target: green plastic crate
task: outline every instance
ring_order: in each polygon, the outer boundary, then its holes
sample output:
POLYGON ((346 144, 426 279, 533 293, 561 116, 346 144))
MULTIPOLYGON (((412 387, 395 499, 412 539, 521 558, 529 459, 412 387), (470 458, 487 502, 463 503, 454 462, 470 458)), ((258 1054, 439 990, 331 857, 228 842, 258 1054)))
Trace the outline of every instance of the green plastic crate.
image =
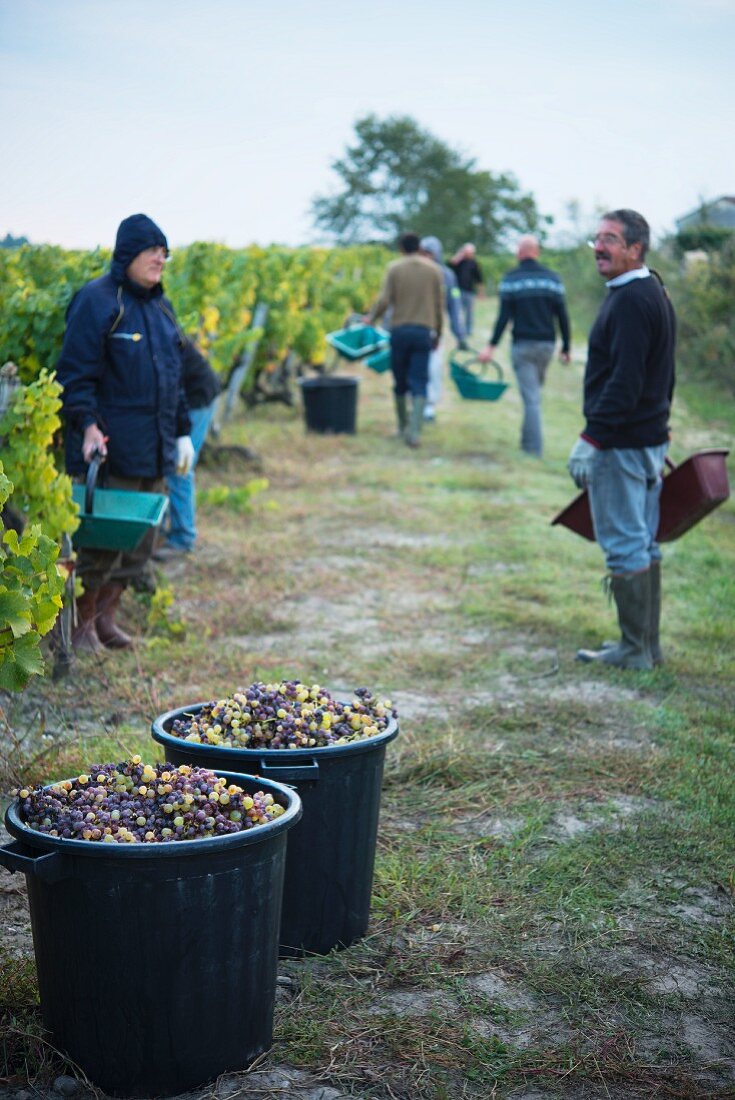
POLYGON ((80 524, 73 536, 73 543, 76 548, 104 549, 120 551, 131 551, 135 549, 149 530, 160 525, 168 507, 167 495, 111 489, 93 489, 91 510, 86 506, 87 487, 83 485, 72 485, 73 498, 80 508, 80 524))
POLYGON ((391 354, 390 345, 387 348, 371 355, 365 361, 366 366, 378 373, 383 373, 390 369, 391 363, 391 354))
POLYGON ((497 401, 509 386, 503 379, 502 367, 494 361, 480 365, 481 372, 489 365, 496 371, 497 379, 493 380, 482 377, 481 373, 469 369, 469 364, 477 361, 473 358, 462 360, 453 357, 450 361, 450 371, 452 379, 463 399, 474 400, 497 401))
POLYGON ((389 333, 383 329, 363 324, 354 324, 340 330, 327 334, 327 342, 341 355, 346 359, 354 361, 365 358, 383 349, 389 341, 389 333))

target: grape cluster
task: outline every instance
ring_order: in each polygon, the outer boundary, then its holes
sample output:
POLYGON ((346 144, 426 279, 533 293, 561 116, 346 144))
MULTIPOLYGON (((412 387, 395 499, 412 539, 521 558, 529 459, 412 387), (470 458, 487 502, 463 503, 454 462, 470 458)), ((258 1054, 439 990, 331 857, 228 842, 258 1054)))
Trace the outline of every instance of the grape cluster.
POLYGON ((111 843, 154 843, 208 838, 246 830, 273 820, 284 813, 284 808, 275 801, 272 794, 260 791, 251 795, 209 770, 188 765, 144 764, 138 755, 118 764, 93 765, 88 773, 45 788, 41 785, 12 792, 19 802, 21 820, 32 830, 55 837, 111 843))
POLYGON ((311 748, 345 744, 374 736, 386 729, 391 719, 397 716, 389 700, 382 700, 365 688, 356 689, 351 703, 337 701, 319 685, 308 686, 297 680, 288 680, 273 684, 257 682, 225 699, 206 703, 199 711, 173 720, 170 734, 189 742, 239 748, 278 749, 311 748))

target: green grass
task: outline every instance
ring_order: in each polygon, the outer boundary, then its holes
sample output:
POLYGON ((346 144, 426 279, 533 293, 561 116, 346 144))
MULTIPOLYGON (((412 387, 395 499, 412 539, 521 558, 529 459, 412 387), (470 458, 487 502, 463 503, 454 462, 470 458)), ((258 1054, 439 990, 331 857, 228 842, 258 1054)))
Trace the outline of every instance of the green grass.
MULTIPOLYGON (((226 442, 244 443, 258 451, 269 486, 244 514, 206 504, 200 508, 201 547, 195 556, 166 570, 185 637, 150 634, 145 600, 125 596, 124 615, 142 644, 101 663, 81 659, 69 681, 35 683, 22 699, 3 704, 15 751, 6 755, 3 785, 60 777, 132 751, 161 758, 147 731, 152 717, 169 707, 226 693, 255 679, 294 676, 346 689, 364 684, 396 698, 402 731, 387 753, 369 936, 344 953, 280 964, 293 983, 277 1010, 273 1062, 309 1070, 318 1082, 364 1100, 485 1100, 539 1090, 544 1097, 734 1097, 731 993, 735 939, 734 900, 735 507, 730 501, 680 541, 665 547, 663 640, 668 660, 654 672, 634 673, 577 665, 575 649, 614 634, 614 612, 602 593, 600 549, 549 523, 574 493, 564 462, 580 426, 582 355, 569 367, 553 364, 544 398, 546 454, 537 462, 518 452, 520 404, 514 387, 495 405, 460 401, 448 384, 437 424, 427 428, 416 454, 394 441, 389 380, 356 367, 360 377, 359 430, 353 438, 306 435, 299 408, 262 406, 225 429, 226 442)), ((677 462, 696 447, 733 440, 735 418, 729 405, 701 388, 676 395, 673 454, 677 462)), ((245 486, 254 470, 234 465, 199 472, 201 488, 245 486)), ((39 1026, 29 953, 19 983, 27 992, 24 1028, 39 1026)), ((480 327, 488 332, 494 305, 480 304, 480 327)), ((39 1080, 43 1070, 28 1062, 27 1078, 39 1080)))

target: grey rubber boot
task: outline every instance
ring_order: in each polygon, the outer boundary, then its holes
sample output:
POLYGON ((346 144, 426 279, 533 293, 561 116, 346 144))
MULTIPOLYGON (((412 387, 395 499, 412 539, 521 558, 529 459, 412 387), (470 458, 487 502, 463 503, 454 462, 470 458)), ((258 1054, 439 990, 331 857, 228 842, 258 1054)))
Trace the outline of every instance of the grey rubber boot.
POLYGON ((420 446, 420 440, 421 430, 423 426, 423 417, 426 401, 425 397, 419 396, 413 396, 412 401, 409 425, 406 432, 406 443, 410 446, 416 448, 420 446))
POLYGON ((394 394, 394 398, 398 429, 397 434, 399 438, 404 438, 408 422, 407 401, 406 394, 402 395, 394 394))
POLYGON ((621 635, 621 639, 616 645, 595 650, 581 649, 576 656, 582 662, 595 662, 627 669, 649 670, 654 667, 650 647, 651 621, 651 582, 650 569, 636 574, 616 575, 611 576, 611 591, 616 604, 621 635))
POLYGON ((650 571, 650 648, 653 665, 662 664, 664 659, 660 643, 661 590, 661 561, 651 562, 650 571))
MULTIPOLYGON (((651 656, 654 666, 662 664, 664 659, 660 644, 661 587, 661 561, 651 562, 650 571, 651 601, 650 636, 650 646, 651 656)), ((611 640, 603 642, 601 648, 606 649, 614 648, 619 644, 611 640)))

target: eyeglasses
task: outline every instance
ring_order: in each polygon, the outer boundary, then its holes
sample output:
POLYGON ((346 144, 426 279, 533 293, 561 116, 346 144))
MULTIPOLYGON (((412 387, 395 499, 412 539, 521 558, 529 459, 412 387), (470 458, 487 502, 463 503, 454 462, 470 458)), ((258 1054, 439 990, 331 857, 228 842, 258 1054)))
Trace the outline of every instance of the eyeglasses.
POLYGON ((605 245, 620 245, 624 247, 628 247, 626 242, 620 237, 615 234, 609 233, 603 233, 597 235, 594 239, 587 240, 587 245, 591 248, 595 248, 598 243, 605 245))
POLYGON ((167 250, 164 246, 152 246, 144 250, 146 254, 157 259, 163 259, 166 263, 169 258, 169 254, 167 250))

